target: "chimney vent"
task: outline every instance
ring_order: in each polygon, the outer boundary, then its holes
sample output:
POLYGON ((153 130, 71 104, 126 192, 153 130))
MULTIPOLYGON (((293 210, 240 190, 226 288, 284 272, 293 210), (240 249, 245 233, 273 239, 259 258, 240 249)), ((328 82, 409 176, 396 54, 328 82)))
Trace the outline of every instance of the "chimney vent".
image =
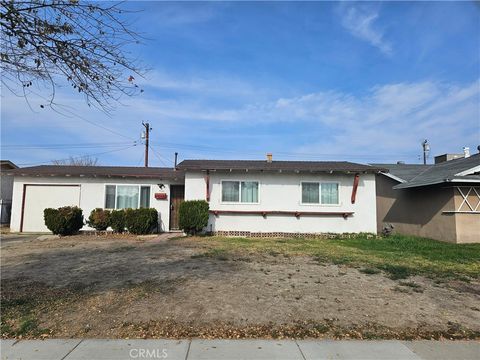
POLYGON ((463 147, 464 157, 466 158, 470 157, 470 148, 468 147, 463 147))
POLYGON ((272 163, 272 159, 273 157, 272 153, 268 153, 266 154, 267 160, 268 163, 272 163))

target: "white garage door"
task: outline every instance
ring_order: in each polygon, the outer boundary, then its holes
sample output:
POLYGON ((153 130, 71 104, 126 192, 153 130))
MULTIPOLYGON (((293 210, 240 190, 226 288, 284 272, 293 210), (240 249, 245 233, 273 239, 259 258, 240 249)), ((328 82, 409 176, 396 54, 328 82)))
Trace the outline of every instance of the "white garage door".
POLYGON ((57 185, 26 185, 25 190, 25 198, 23 214, 23 232, 50 232, 44 223, 44 208, 58 208, 64 206, 79 206, 80 198, 80 186, 76 185, 67 185, 63 186, 57 185))

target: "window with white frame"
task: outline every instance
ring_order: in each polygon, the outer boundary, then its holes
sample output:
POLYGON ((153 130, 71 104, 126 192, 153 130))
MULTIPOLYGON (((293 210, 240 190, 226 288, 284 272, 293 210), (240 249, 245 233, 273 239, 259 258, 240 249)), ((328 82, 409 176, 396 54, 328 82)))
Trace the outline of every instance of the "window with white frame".
POLYGON ((301 186, 302 188, 302 204, 311 204, 334 205, 339 205, 339 184, 331 182, 302 182, 301 186))
POLYGON ((222 181, 222 202, 230 202, 253 203, 258 203, 258 199, 259 183, 254 181, 222 181))
POLYGON ((106 185, 105 192, 105 208, 109 209, 144 208, 148 208, 150 205, 150 186, 130 185, 106 185))

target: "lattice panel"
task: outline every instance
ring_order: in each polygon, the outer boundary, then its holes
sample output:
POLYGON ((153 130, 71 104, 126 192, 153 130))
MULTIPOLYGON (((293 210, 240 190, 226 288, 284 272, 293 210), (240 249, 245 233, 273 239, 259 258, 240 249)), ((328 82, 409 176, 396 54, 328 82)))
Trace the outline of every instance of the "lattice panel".
POLYGON ((462 198, 462 200, 459 206, 456 211, 459 212, 480 212, 480 189, 475 187, 455 187, 462 198))

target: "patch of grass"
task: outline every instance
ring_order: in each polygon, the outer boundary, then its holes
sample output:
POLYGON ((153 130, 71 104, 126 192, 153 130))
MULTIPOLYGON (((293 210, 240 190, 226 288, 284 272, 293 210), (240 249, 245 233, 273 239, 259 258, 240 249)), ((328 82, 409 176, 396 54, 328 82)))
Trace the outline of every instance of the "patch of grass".
POLYGON ((410 281, 401 281, 400 280, 399 285, 411 288, 413 291, 418 293, 422 293, 424 292, 424 288, 420 285, 414 282, 410 281))
POLYGON ((409 290, 399 286, 395 286, 393 289, 394 291, 402 293, 409 293, 409 290))
POLYGON ((404 286, 410 287, 413 288, 420 288, 422 287, 418 284, 414 282, 410 281, 409 282, 405 281, 401 281, 400 280, 399 285, 404 286))
POLYGON ((10 337, 17 337, 19 336, 24 337, 31 336, 35 337, 39 336, 44 333, 48 332, 48 329, 43 329, 39 327, 39 323, 37 318, 33 314, 28 311, 21 311, 20 314, 12 313, 3 314, 0 329, 2 335, 10 337), (12 326, 12 321, 19 325, 12 326))
POLYGON ((359 269, 359 272, 370 275, 377 274, 381 272, 379 269, 373 268, 361 268, 363 269, 359 269))
POLYGON ((408 267, 404 266, 395 265, 387 264, 383 264, 380 268, 386 272, 388 277, 393 280, 405 279, 412 275, 412 272, 408 267))
POLYGON ((13 333, 13 330, 9 324, 2 322, 0 326, 0 331, 2 335, 9 335, 13 333))
POLYGON ((30 316, 26 318, 23 318, 17 331, 16 334, 24 336, 30 333, 37 332, 38 328, 38 320, 30 316))
POLYGON ((108 249, 108 252, 111 253, 117 253, 128 252, 137 248, 134 246, 129 245, 127 246, 122 246, 110 249, 108 249))
POLYGON ((190 238, 209 249, 205 256, 212 257, 220 253, 224 256, 233 253, 250 254, 254 253, 265 254, 277 253, 286 256, 304 255, 313 257, 320 263, 331 263, 359 267, 378 269, 384 271, 393 279, 404 279, 412 275, 418 274, 435 278, 454 278, 460 280, 480 277, 480 244, 451 244, 413 236, 393 235, 386 238, 376 238, 370 234, 362 234, 357 236, 347 235, 343 237, 339 235, 333 239, 313 239, 291 238, 286 239, 211 237, 206 238, 196 237, 190 238))
POLYGON ((201 254, 195 254, 191 256, 192 259, 201 258, 213 258, 219 260, 224 261, 228 260, 227 252, 225 249, 213 248, 201 254))

